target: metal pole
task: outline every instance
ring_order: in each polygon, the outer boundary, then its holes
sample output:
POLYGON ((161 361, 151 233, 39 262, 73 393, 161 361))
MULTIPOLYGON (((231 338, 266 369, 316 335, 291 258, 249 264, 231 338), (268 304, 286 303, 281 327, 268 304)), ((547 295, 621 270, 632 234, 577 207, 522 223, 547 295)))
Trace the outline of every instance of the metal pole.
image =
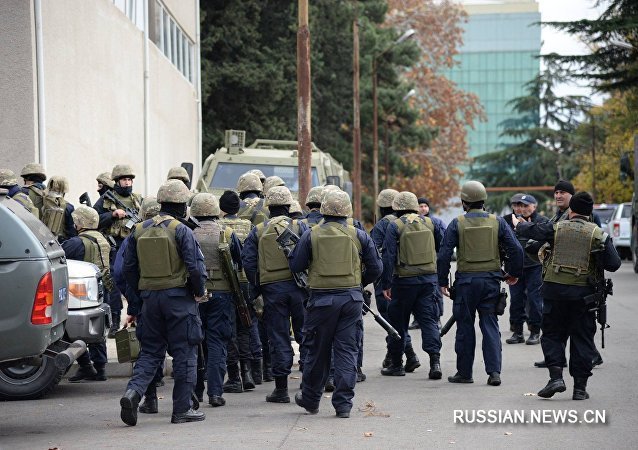
POLYGON ((377 198, 379 190, 378 167, 378 155, 379 151, 378 144, 378 109, 377 86, 377 60, 375 56, 372 63, 372 86, 373 108, 373 196, 374 194, 373 201, 374 206, 373 215, 376 215, 377 209, 377 198))
POLYGON ((297 127, 299 163, 299 187, 298 198, 303 203, 311 186, 311 161, 312 157, 311 148, 311 94, 310 33, 308 23, 308 0, 299 0, 298 5, 299 9, 298 16, 297 51, 297 78, 298 100, 298 112, 297 127))
POLYGON ((361 220, 361 146, 360 113, 360 98, 359 79, 360 75, 359 58, 359 32, 357 12, 357 3, 355 0, 355 16, 353 22, 353 116, 353 195, 354 217, 361 220))
POLYGON ((388 121, 384 119, 384 179, 384 189, 389 188, 389 128, 388 121))

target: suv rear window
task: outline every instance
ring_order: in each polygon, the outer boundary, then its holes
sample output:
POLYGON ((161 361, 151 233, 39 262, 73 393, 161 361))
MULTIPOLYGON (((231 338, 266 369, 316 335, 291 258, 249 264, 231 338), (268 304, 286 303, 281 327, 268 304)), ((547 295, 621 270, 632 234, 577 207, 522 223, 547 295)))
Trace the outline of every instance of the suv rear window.
MULTIPOLYGON (((212 180, 210 184, 210 188, 224 188, 226 189, 235 187, 240 176, 250 170, 257 169, 261 170, 266 177, 273 176, 278 176, 284 180, 288 188, 293 192, 298 191, 299 187, 298 182, 298 167, 294 166, 277 166, 271 165, 249 164, 220 162, 217 166, 212 180)), ((319 184, 317 169, 313 167, 311 170, 311 186, 318 186, 319 184)))
POLYGON ((608 223, 613 217, 615 210, 615 208, 597 208, 593 211, 600 217, 601 223, 608 223))
POLYGON ((632 214, 631 213, 631 204, 629 203, 625 203, 627 204, 623 204, 623 206, 621 214, 621 218, 631 218, 632 214))

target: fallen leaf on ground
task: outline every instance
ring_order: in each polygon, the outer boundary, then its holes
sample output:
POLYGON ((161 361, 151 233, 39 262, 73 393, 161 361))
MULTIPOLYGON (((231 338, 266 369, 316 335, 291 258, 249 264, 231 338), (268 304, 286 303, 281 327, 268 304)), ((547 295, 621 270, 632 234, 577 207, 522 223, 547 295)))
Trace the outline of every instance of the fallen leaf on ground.
POLYGON ((379 411, 373 401, 366 401, 362 407, 361 405, 358 409, 360 412, 364 412, 367 417, 371 416, 386 417, 390 417, 390 414, 383 412, 379 411))
POLYGON ((373 432, 364 432, 364 437, 371 437, 373 436, 373 432))
POLYGON ((306 431, 309 429, 306 427, 296 427, 295 429, 299 431, 306 431))
POLYGON ((292 376, 289 378, 293 379, 297 380, 295 379, 300 379, 300 377, 298 376, 292 376))
POLYGON ((504 434, 505 436, 509 436, 512 435, 512 432, 505 432, 504 434))
POLYGON ((456 441, 449 441, 449 444, 456 444, 456 441))
POLYGON ((534 393, 526 393, 522 395, 526 396, 536 396, 536 394, 534 393))

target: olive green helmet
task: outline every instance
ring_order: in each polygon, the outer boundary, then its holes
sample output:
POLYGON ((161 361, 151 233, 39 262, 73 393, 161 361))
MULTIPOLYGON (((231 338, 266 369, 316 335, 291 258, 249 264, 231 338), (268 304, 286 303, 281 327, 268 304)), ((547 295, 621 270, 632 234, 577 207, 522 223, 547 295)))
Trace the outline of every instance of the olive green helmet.
POLYGON ((395 197, 400 193, 393 189, 383 189, 378 195, 377 199, 377 203, 378 207, 385 208, 391 208, 395 197))
POLYGON ((404 191, 397 194, 394 199, 392 205, 392 209, 396 211, 411 211, 418 212, 419 209, 418 200, 415 194, 408 191, 404 191))
POLYGON ((121 178, 125 178, 123 177, 134 179, 135 175, 130 165, 122 164, 117 164, 113 169, 111 174, 111 178, 115 183, 121 178))
POLYGON ((273 186, 267 193, 265 198, 265 202, 266 206, 291 205, 293 200, 290 190, 284 186, 273 186))
POLYGON ((300 204, 297 200, 293 200, 290 207, 289 212, 292 213, 303 213, 303 211, 300 204))
POLYGON ((159 203, 187 203, 191 197, 191 193, 183 182, 179 180, 167 180, 159 189, 157 195, 157 199, 159 203))
POLYGON ((81 229, 87 229, 92 230, 98 228, 99 220, 99 216, 96 210, 92 208, 85 205, 79 205, 71 214, 73 220, 77 227, 81 229))
POLYGON ((321 214, 325 216, 349 217, 352 213, 352 207, 349 195, 345 192, 340 190, 338 191, 328 191, 325 195, 320 210, 321 214))
POLYGON ((180 180, 185 183, 189 183, 190 182, 190 178, 185 168, 184 168, 180 166, 178 167, 174 167, 170 169, 167 176, 167 180, 174 179, 176 179, 180 180))
POLYGON ((140 214, 143 220, 146 220, 151 218, 158 214, 160 210, 160 205, 156 197, 152 196, 147 196, 143 201, 140 210, 140 214))
POLYGON ((46 175, 45 170, 42 165, 41 165, 37 163, 30 163, 26 165, 25 165, 21 171, 20 176, 23 177, 31 175, 39 175, 45 178, 46 180, 46 175))
POLYGON ((483 184, 477 181, 468 181, 463 184, 461 191, 461 200, 467 203, 473 203, 481 201, 485 201, 487 198, 487 192, 483 184))
POLYGON ((96 178, 96 181, 101 184, 110 188, 114 188, 114 182, 112 178, 111 177, 111 173, 107 172, 102 172, 104 173, 100 173, 96 178))
POLYGON ((271 176, 266 178, 265 182, 263 184, 263 188, 264 194, 268 194, 267 193, 272 187, 279 186, 285 186, 285 181, 281 178, 278 176, 271 176))
POLYGON ((262 183, 258 176, 252 173, 248 172, 240 176, 237 185, 237 190, 239 193, 255 191, 253 192, 262 192, 263 188, 262 183))
POLYGON ((221 212, 218 199, 215 195, 208 193, 198 193, 193 197, 190 210, 191 216, 198 217, 215 216, 219 216, 221 212))
POLYGON ((52 176, 47 184, 48 191, 61 194, 65 194, 69 192, 69 185, 68 181, 65 177, 61 176, 52 176))
POLYGON ((0 169, 0 186, 6 187, 10 187, 18 184, 18 179, 16 175, 12 170, 8 169, 0 169))
POLYGON ((313 203, 320 204, 321 204, 323 199, 324 187, 322 186, 315 186, 310 189, 307 195, 305 204, 308 205, 313 203))
POLYGON ((257 175, 262 183, 265 181, 266 177, 265 175, 261 170, 257 169, 253 169, 248 172, 249 173, 251 173, 257 175))

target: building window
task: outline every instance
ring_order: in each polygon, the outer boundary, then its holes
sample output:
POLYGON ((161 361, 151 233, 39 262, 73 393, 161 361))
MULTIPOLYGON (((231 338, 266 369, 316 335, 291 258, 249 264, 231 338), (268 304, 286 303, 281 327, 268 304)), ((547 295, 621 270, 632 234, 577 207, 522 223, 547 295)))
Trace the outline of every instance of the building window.
POLYGON ((150 12, 152 26, 150 30, 150 37, 160 50, 182 74, 189 82, 194 83, 195 79, 193 70, 194 64, 194 45, 165 7, 159 0, 152 1, 152 8, 150 12))
POLYGON ((144 2, 147 0, 112 0, 112 3, 123 13, 124 13, 135 26, 142 31, 144 31, 144 2))

